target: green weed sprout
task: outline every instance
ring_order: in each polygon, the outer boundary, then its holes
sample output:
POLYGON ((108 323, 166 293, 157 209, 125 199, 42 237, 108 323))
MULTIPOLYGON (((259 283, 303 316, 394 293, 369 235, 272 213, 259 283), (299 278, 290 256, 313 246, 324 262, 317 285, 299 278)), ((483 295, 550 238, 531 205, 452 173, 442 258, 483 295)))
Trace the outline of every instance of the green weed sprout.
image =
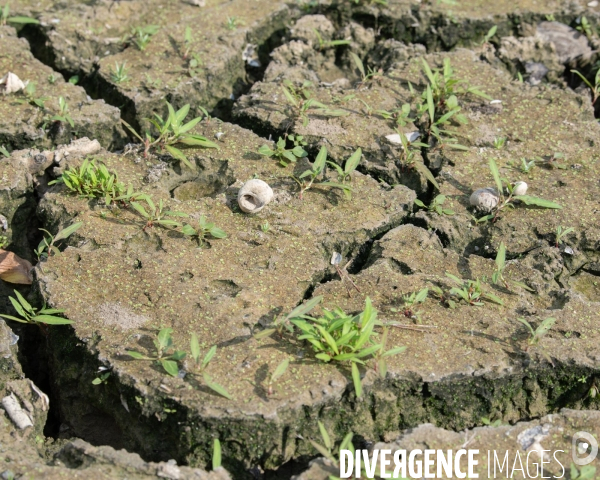
POLYGON ((359 164, 362 157, 362 151, 360 147, 347 159, 343 168, 339 165, 333 162, 327 161, 327 163, 337 171, 338 175, 338 179, 341 183, 345 183, 350 178, 353 171, 355 171, 359 164))
POLYGON ((165 217, 188 217, 188 215, 182 212, 166 210, 164 208, 163 200, 160 198, 158 206, 154 204, 150 197, 145 196, 144 200, 147 204, 148 210, 140 203, 136 201, 130 202, 131 207, 135 209, 144 219, 147 222, 143 228, 144 233, 148 229, 156 225, 166 228, 173 227, 177 228, 183 226, 178 222, 165 217))
POLYGON ((67 170, 56 180, 49 182, 49 186, 63 182, 68 190, 85 198, 103 198, 107 206, 124 193, 125 189, 124 184, 118 181, 118 177, 116 173, 110 173, 107 168, 103 163, 96 164, 94 159, 90 160, 86 158, 79 168, 71 168, 67 170))
POLYGON ((495 26, 492 26, 484 37, 482 43, 482 45, 487 43, 496 35, 497 29, 497 25, 493 25, 495 26))
POLYGON ((570 233, 574 232, 576 230, 572 227, 568 227, 558 226, 555 233, 555 245, 557 249, 563 238, 570 233))
MULTIPOLYGON (((528 321, 523 318, 516 319, 527 328, 529 335, 524 351, 527 352, 530 347, 538 346, 541 340, 549 331, 555 323, 556 319, 551 317, 542 321, 538 327, 534 330, 533 326, 528 321)), ((544 349, 540 347, 540 352, 547 361, 554 366, 554 364, 551 358, 544 349)))
POLYGON ((502 149, 505 146, 507 139, 506 137, 496 137, 493 142, 494 148, 498 149, 502 149))
POLYGON ((69 108, 67 103, 64 97, 60 96, 58 101, 59 107, 59 114, 55 115, 50 118, 50 121, 56 121, 60 122, 67 123, 74 129, 74 122, 72 118, 69 113, 69 108))
POLYGON ((187 133, 193 128, 202 120, 202 117, 197 117, 190 121, 184 124, 183 122, 189 112, 190 104, 187 104, 180 109, 176 111, 170 103, 166 102, 168 109, 168 116, 166 120, 154 113, 156 119, 148 119, 156 128, 158 132, 158 136, 155 140, 147 132, 144 140, 128 123, 121 119, 121 121, 145 146, 144 154, 147 158, 150 149, 158 147, 165 150, 174 158, 180 161, 190 168, 194 168, 187 157, 176 145, 193 146, 207 148, 218 148, 218 146, 203 136, 187 133))
POLYGON ((588 40, 591 40, 594 36, 594 31, 592 26, 585 16, 582 16, 579 20, 578 24, 580 25, 576 26, 576 30, 580 31, 582 33, 586 36, 588 40))
POLYGON ((521 158, 521 166, 519 167, 521 172, 526 173, 530 173, 533 168, 534 168, 536 164, 536 160, 532 160, 528 162, 525 158, 521 158))
POLYGON ((429 206, 426 206, 421 200, 417 199, 415 200, 415 204, 422 208, 426 208, 428 211, 437 213, 439 215, 448 215, 450 216, 455 214, 454 210, 442 208, 447 196, 440 194, 434 198, 429 206))
POLYGON ((206 237, 210 235, 212 238, 219 239, 227 238, 227 234, 221 229, 215 226, 215 224, 207 221, 207 218, 203 215, 201 215, 198 220, 198 228, 194 229, 191 225, 187 224, 182 227, 182 232, 183 234, 197 239, 199 245, 203 244, 206 237))
POLYGON ((415 312, 414 308, 416 305, 424 303, 428 296, 429 290, 428 288, 424 288, 417 292, 413 292, 412 294, 403 296, 403 305, 401 309, 391 308, 390 310, 393 312, 398 312, 408 318, 416 320, 420 323, 420 314, 423 312, 415 312))
POLYGON ((592 94, 592 105, 595 104, 600 95, 600 68, 599 68, 594 78, 594 85, 582 74, 576 70, 571 70, 571 72, 577 74, 590 89, 592 94))
POLYGON ((312 86, 312 82, 304 82, 303 86, 299 88, 295 87, 293 83, 288 80, 284 80, 282 87, 283 93, 293 110, 292 116, 302 121, 303 126, 307 126, 309 122, 309 115, 312 114, 329 117, 336 117, 348 115, 348 111, 337 109, 331 109, 324 104, 312 98, 308 87, 312 86))
POLYGON ((94 385, 106 384, 111 373, 110 371, 99 375, 98 377, 94 378, 94 379, 91 383, 94 385))
POLYGON ((399 136, 402 146, 402 151, 400 154, 400 163, 405 167, 414 169, 420 173, 439 191, 440 188, 438 183, 430 170, 422 163, 416 161, 416 154, 420 148, 429 148, 429 145, 418 141, 409 141, 408 137, 398 128, 396 130, 399 136))
POLYGON ((223 386, 213 381, 209 374, 206 371, 206 369, 216 353, 217 349, 216 345, 211 347, 204 357, 201 357, 199 343, 197 335, 193 332, 190 342, 191 355, 195 363, 196 368, 202 376, 205 384, 209 388, 225 398, 232 399, 232 397, 223 386))
POLYGON ((349 52, 350 55, 355 64, 355 65, 359 72, 361 77, 361 84, 363 84, 370 80, 382 77, 383 70, 381 69, 376 71, 369 67, 366 70, 363 62, 358 55, 353 52, 349 52))
MULTIPOLYGON (((297 177, 293 176, 291 177, 298 183, 300 190, 300 199, 303 200, 303 193, 312 187, 318 176, 322 174, 326 165, 327 154, 327 150, 325 146, 322 146, 311 168, 305 171, 297 177)), ((317 182, 317 186, 327 186, 340 189, 343 191, 347 198, 350 198, 352 189, 347 185, 340 183, 327 181, 317 182)))
MULTIPOLYGON (((364 311, 354 316, 348 316, 339 308, 332 310, 323 309, 323 314, 317 318, 306 315, 289 320, 299 331, 298 340, 305 340, 309 342, 315 352, 315 357, 326 363, 332 362, 346 364, 350 362, 352 375, 356 396, 362 397, 362 387, 358 365, 365 365, 365 360, 375 356, 382 348, 382 343, 376 343, 375 327, 382 324, 376 320, 377 312, 372 306, 370 299, 367 297, 364 311)), ((404 350, 400 347, 382 354, 388 356, 394 355, 404 350)))
POLYGON ((73 324, 72 320, 66 319, 55 315, 64 313, 65 310, 46 308, 45 304, 42 309, 38 309, 31 306, 17 290, 13 290, 17 298, 9 297, 9 299, 17 313, 22 317, 20 318, 4 314, 0 314, 0 317, 21 323, 37 324, 56 325, 60 325, 73 324))
POLYGON ((127 75, 126 62, 121 63, 115 62, 115 66, 113 70, 112 68, 110 73, 111 79, 114 83, 122 83, 130 80, 130 77, 127 75))
MULTIPOLYGON (((323 444, 321 444, 309 439, 311 444, 320 454, 331 462, 337 467, 339 466, 339 451, 348 449, 353 452, 356 451, 352 443, 353 435, 351 432, 346 435, 339 446, 337 456, 333 454, 334 444, 325 427, 321 421, 318 421, 318 425, 320 434, 323 444)), ((330 476, 329 478, 335 478, 330 476)))
POLYGON ((0 153, 6 157, 8 157, 7 158, 11 156, 11 153, 2 145, 0 145, 0 153))
POLYGON ((521 287, 531 292, 535 291, 524 283, 511 280, 506 280, 504 277, 504 271, 506 267, 506 249, 505 244, 501 241, 497 254, 495 261, 496 266, 496 270, 492 275, 492 282, 495 284, 502 282, 507 289, 509 288, 509 282, 515 286, 521 287))
POLYGON ((500 298, 493 294, 485 291, 479 278, 475 280, 463 280, 447 272, 446 271, 446 276, 456 284, 459 286, 450 289, 450 294, 455 296, 464 301, 469 305, 474 306, 482 306, 485 304, 481 300, 485 299, 490 301, 499 305, 503 305, 503 302, 500 298))
POLYGON ((83 222, 77 222, 61 230, 54 236, 44 229, 39 228, 47 234, 40 242, 34 252, 39 260, 44 260, 54 254, 56 255, 60 253, 59 249, 55 244, 58 242, 67 238, 77 231, 83 224, 83 222))
POLYGON ((518 200, 528 206, 536 206, 551 209, 560 209, 563 207, 555 202, 528 195, 514 195, 515 188, 518 183, 512 183, 505 178, 501 178, 497 165, 493 159, 490 159, 489 164, 490 170, 496 186, 496 190, 499 195, 499 200, 497 206, 493 209, 491 213, 480 218, 476 219, 476 223, 485 223, 488 221, 496 221, 501 211, 506 208, 510 209, 515 208, 514 200, 518 200), (507 197, 504 193, 505 189, 508 193, 507 197))
POLYGON ((26 97, 26 101, 18 100, 21 104, 27 102, 32 105, 44 109, 45 107, 45 102, 49 97, 37 97, 35 94, 36 90, 36 86, 35 82, 28 82, 25 87, 23 91, 24 96, 26 97))
POLYGON ((281 362, 277 366, 270 376, 267 385, 267 395, 273 395, 273 386, 279 378, 281 378, 286 371, 289 365, 289 361, 290 360, 286 359, 281 362))
POLYGON ((260 228, 263 233, 265 233, 269 232, 270 228, 270 225, 268 221, 266 219, 265 222, 260 225, 260 228))
POLYGON ((258 333, 254 334, 254 339, 259 340, 265 338, 277 333, 280 338, 283 337, 284 333, 293 333, 293 326, 290 322, 291 319, 301 317, 305 315, 321 302, 323 298, 322 296, 318 296, 300 305, 294 309, 287 315, 281 318, 275 319, 275 321, 265 329, 258 333))
POLYGON ((10 12, 9 5, 8 2, 5 6, 0 9, 0 26, 5 25, 8 23, 19 24, 21 25, 26 24, 37 24, 41 23, 38 20, 31 17, 23 16, 9 16, 10 12))
POLYGON ((187 354, 183 351, 175 350, 171 353, 170 353, 173 348, 173 340, 172 338, 173 328, 164 328, 159 331, 156 338, 153 342, 155 349, 155 355, 152 357, 145 356, 138 352, 129 350, 126 351, 127 354, 137 360, 146 360, 153 361, 161 365, 168 374, 174 377, 178 377, 179 373, 178 361, 183 360, 187 354))
POLYGON ((289 162, 296 163, 297 159, 306 157, 308 154, 301 145, 297 145, 290 149, 286 149, 286 140, 280 136, 273 151, 268 145, 263 145, 258 149, 258 153, 269 158, 273 157, 277 158, 282 166, 287 166, 289 162))
POLYGON ((324 41, 322 37, 317 29, 313 29, 313 30, 317 37, 319 44, 318 49, 323 50, 334 47, 344 45, 348 45, 352 42, 349 40, 334 40, 324 41))
POLYGON ((5 235, 0 235, 0 249, 4 249, 9 244, 8 239, 9 238, 5 235))
POLYGON ((130 40, 135 44, 140 51, 144 51, 148 45, 153 35, 155 35, 159 30, 159 26, 155 25, 149 25, 144 27, 133 27, 131 30, 130 40))
POLYGON ((233 16, 228 16, 227 19, 226 23, 226 27, 230 30, 235 30, 239 26, 244 24, 244 22, 237 17, 233 16))

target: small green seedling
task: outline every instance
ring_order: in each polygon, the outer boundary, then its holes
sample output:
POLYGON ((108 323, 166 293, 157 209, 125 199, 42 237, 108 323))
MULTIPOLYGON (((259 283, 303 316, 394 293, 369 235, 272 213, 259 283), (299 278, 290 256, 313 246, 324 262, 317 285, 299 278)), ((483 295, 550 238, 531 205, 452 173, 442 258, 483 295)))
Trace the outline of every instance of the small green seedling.
POLYGON ((355 64, 355 65, 359 72, 361 77, 361 85, 371 80, 380 80, 383 76, 383 71, 384 70, 380 69, 376 71, 369 67, 365 70, 364 64, 360 57, 353 52, 350 51, 349 53, 355 64))
POLYGON ((571 70, 571 72, 577 74, 590 89, 592 94, 592 105, 595 104, 600 95, 600 68, 599 68, 594 78, 594 85, 582 74, 576 70, 571 70))
POLYGON ((490 301, 499 305, 503 305, 503 301, 494 294, 484 291, 481 281, 478 277, 476 280, 463 280, 447 272, 446 271, 446 276, 455 283, 459 287, 454 287, 450 290, 450 294, 455 296, 461 300, 465 301, 468 305, 475 306, 482 306, 485 304, 481 300, 485 299, 490 301))
POLYGON ((47 78, 48 83, 49 83, 53 85, 55 84, 58 78, 55 74, 56 73, 51 73, 47 78))
POLYGON ((0 249, 3 249, 8 246, 9 243, 8 238, 6 235, 0 235, 0 249))
POLYGON ((524 173, 530 173, 533 168, 534 168, 536 164, 536 160, 532 160, 528 162, 525 158, 521 158, 521 160, 520 171, 524 173))
POLYGON ((322 301, 323 297, 322 296, 318 296, 300 305, 294 309, 286 316, 277 319, 265 329, 258 333, 254 334, 254 338, 258 340, 265 338, 277 333, 280 338, 283 338, 284 333, 293 333, 293 326, 290 322, 291 319, 303 317, 322 301))
POLYGON ((220 468, 222 463, 222 458, 221 445, 219 439, 214 439, 213 445, 212 466, 212 471, 216 470, 220 468))
POLYGON ((69 83, 76 86, 79 81, 79 76, 77 75, 73 75, 75 76, 71 76, 68 80, 68 84, 69 83))
POLYGON ((183 123, 189 112, 190 104, 187 104, 180 109, 176 111, 170 103, 166 102, 169 112, 166 120, 155 113, 155 119, 148 119, 156 128, 159 136, 155 139, 150 136, 148 131, 144 140, 128 123, 121 119, 122 123, 145 145, 144 156, 147 157, 151 148, 158 148, 166 150, 172 157, 180 161, 190 168, 194 168, 181 149, 175 147, 175 145, 209 148, 218 148, 218 146, 203 136, 187 133, 193 128, 202 120, 202 117, 197 117, 190 121, 184 124, 183 123))
POLYGON ((285 359, 278 365, 270 376, 267 385, 267 395, 273 395, 273 386, 279 378, 281 378, 286 371, 289 365, 289 360, 285 359))
MULTIPOLYGON (((321 421, 318 421, 318 425, 320 434, 323 444, 320 444, 312 440, 309 440, 311 444, 322 456, 330 461, 338 468, 339 464, 340 450, 349 450, 354 453, 355 449, 352 443, 353 435, 351 432, 346 435, 342 441, 339 447, 337 456, 333 454, 334 444, 325 427, 321 421)), ((329 476, 330 479, 335 477, 329 476)))
POLYGON ((17 290, 13 290, 17 298, 9 297, 9 299, 20 318, 4 314, 0 314, 0 317, 21 323, 37 324, 43 326, 40 324, 53 325, 61 325, 72 324, 74 321, 55 315, 64 313, 65 310, 46 308, 45 304, 42 309, 38 309, 31 306, 17 290))
POLYGON ((244 25, 245 22, 234 16, 227 16, 226 26, 229 30, 233 30, 237 29, 238 26, 243 25, 244 25))
POLYGON ((576 26, 576 30, 580 31, 582 33, 591 41, 594 36, 594 31, 592 26, 586 17, 587 16, 582 16, 578 21, 579 25, 576 26))
POLYGON ((333 162, 327 161, 327 163, 337 171, 338 175, 338 181, 344 183, 351 178, 352 172, 355 171, 359 164, 362 157, 362 151, 360 147, 346 160, 343 170, 341 166, 333 162))
POLYGON ((561 243, 563 238, 570 233, 574 232, 576 230, 572 227, 568 227, 558 226, 555 233, 555 245, 557 249, 561 243))
POLYGON ((260 225, 260 228, 263 233, 268 233, 270 229, 270 225, 268 221, 266 219, 265 222, 260 225))
POLYGON ((399 347, 395 347, 388 350, 387 347, 389 329, 387 326, 383 326, 383 331, 380 342, 381 348, 377 351, 375 355, 375 359, 374 370, 379 374, 380 378, 385 379, 387 375, 388 368, 387 361, 387 357, 402 353, 408 348, 404 346, 399 347))
POLYGON ((486 417, 482 417, 480 422, 484 425, 492 427, 499 427, 504 425, 502 421, 502 419, 496 419, 495 421, 491 421, 490 418, 486 417))
POLYGON ((9 157, 11 156, 10 152, 2 145, 0 145, 0 154, 1 154, 8 158, 9 157))
POLYGON ((412 294, 403 296, 403 305, 401 309, 391 308, 390 311, 400 313, 406 317, 415 320, 420 324, 420 315, 422 312, 413 310, 416 305, 424 303, 428 296, 429 290, 428 288, 424 288, 417 292, 413 292, 412 294))
POLYGON ((155 349, 155 356, 151 357, 145 356, 138 352, 127 350, 126 353, 135 359, 140 360, 146 360, 153 361, 161 365, 168 374, 174 377, 179 377, 179 369, 178 362, 184 359, 187 354, 183 351, 175 350, 171 353, 170 353, 173 348, 173 340, 172 338, 173 328, 164 328, 159 331, 156 338, 153 341, 155 349))
POLYGON ((446 293, 443 289, 436 285, 431 285, 430 289, 432 293, 432 296, 436 297, 443 305, 451 309, 456 308, 456 302, 452 299, 450 295, 446 293))
POLYGON ((570 480, 596 480, 596 472, 597 470, 595 466, 591 465, 587 465, 581 466, 581 469, 579 471, 574 463, 571 463, 570 472, 570 480))
POLYGON ((495 222, 498 218, 501 211, 507 208, 511 209, 515 208, 515 201, 518 200, 527 206, 534 206, 551 209, 560 209, 563 207, 555 202, 528 195, 515 195, 513 193, 518 182, 512 183, 505 178, 501 178, 497 165, 493 159, 489 159, 489 164, 490 170, 496 186, 496 191, 499 192, 499 200, 497 206, 492 209, 491 213, 480 218, 476 219, 476 223, 485 223, 489 221, 495 222), (506 191, 508 195, 503 194, 506 191))
POLYGON ((92 384, 95 385, 106 384, 110 376, 111 372, 106 372, 102 374, 101 374, 92 381, 92 384))
POLYGON ((159 31, 160 27, 156 25, 149 25, 144 27, 133 27, 131 30, 131 34, 129 40, 135 44, 140 51, 144 51, 150 42, 151 38, 159 31))
POLYGON ((49 236, 43 238, 34 252, 39 260, 44 260, 53 254, 57 256, 60 252, 55 243, 66 239, 78 230, 83 224, 83 222, 77 222, 61 230, 54 236, 44 229, 39 228, 49 236))
POLYGON ((324 41, 320 33, 317 29, 313 29, 313 30, 317 37, 319 43, 318 48, 319 50, 323 50, 334 47, 339 46, 348 45, 352 42, 349 40, 334 40, 324 41))
POLYGON ((273 157, 277 158, 282 166, 287 166, 289 162, 296 163, 297 159, 306 157, 308 154, 301 145, 297 145, 290 149, 286 149, 286 140, 280 136, 279 139, 275 145, 275 150, 271 149, 268 145, 263 145, 258 149, 258 153, 270 158, 273 157))
POLYGON ((37 24, 41 23, 38 20, 31 17, 23 16, 9 16, 10 12, 9 5, 8 3, 1 8, 0 9, 0 26, 5 25, 8 23, 23 25, 26 24, 37 24))
POLYGON ((183 51, 182 57, 183 59, 187 59, 192 47, 193 39, 193 35, 192 30, 190 26, 186 26, 184 33, 183 47, 182 51, 183 51))
POLYGON ((506 137, 496 137, 493 142, 494 148, 498 149, 502 149, 505 146, 507 139, 506 137))
POLYGON ((197 335, 194 332, 191 337, 190 344, 191 355, 195 363, 195 367, 202 376, 205 384, 209 388, 225 398, 232 399, 232 397, 223 386, 213 381, 209 374, 205 371, 216 353, 217 349, 216 345, 212 346, 202 359, 201 355, 199 343, 197 335))
POLYGON ((482 45, 489 43, 492 38, 496 35, 497 29, 497 25, 493 25, 495 26, 492 26, 484 37, 482 43, 482 45))
POLYGON ((90 160, 86 158, 79 168, 71 168, 67 170, 56 180, 49 182, 49 185, 63 183, 70 192, 75 193, 84 198, 102 198, 107 206, 109 205, 123 194, 125 190, 124 184, 118 181, 118 177, 116 173, 110 173, 107 168, 103 163, 96 164, 94 159, 90 160))
MULTIPOLYGON (((542 321, 538 327, 534 330, 532 326, 528 321, 523 318, 518 318, 518 321, 523 324, 527 328, 529 335, 524 351, 527 352, 530 347, 534 347, 538 345, 540 341, 549 331, 556 322, 555 318, 550 317, 542 321)), ((548 354, 542 349, 541 350, 542 355, 554 366, 553 362, 548 354)))
POLYGON ((310 98, 311 93, 307 90, 308 86, 312 86, 312 82, 304 82, 303 86, 299 88, 295 87, 289 80, 284 80, 282 87, 283 94, 293 110, 292 117, 302 121, 302 126, 307 126, 309 122, 309 115, 313 114, 316 115, 330 117, 336 117, 345 116, 349 114, 346 110, 332 109, 313 98, 310 98))
POLYGON ((121 63, 115 62, 115 66, 113 70, 112 68, 110 73, 111 79, 114 83, 123 83, 130 80, 130 77, 127 75, 126 62, 121 63))
POLYGON ((315 180, 322 174, 326 166, 327 150, 325 146, 322 146, 311 168, 305 171, 297 177, 293 176, 291 177, 298 183, 300 190, 300 194, 299 194, 301 201, 303 198, 303 193, 312 187, 314 184, 320 186, 327 186, 340 189, 343 191, 347 198, 350 198, 352 190, 348 185, 341 183, 326 181, 319 182, 315 184, 315 180))
MULTIPOLYGON (((382 344, 377 342, 374 328, 382 323, 376 320, 377 312, 372 306, 370 299, 367 297, 364 311, 354 316, 349 316, 338 308, 331 310, 323 309, 322 315, 318 317, 312 317, 305 315, 291 319, 290 323, 296 327, 300 333, 297 340, 305 340, 309 342, 315 352, 315 358, 327 363, 331 362, 346 364, 350 361, 351 371, 356 397, 362 397, 362 387, 358 365, 365 365, 365 360, 376 355, 382 349, 382 344)), ((389 354, 385 351, 386 356, 394 355, 401 352, 397 349, 391 349, 389 354)))
POLYGON ((140 203, 136 201, 132 201, 130 204, 144 219, 146 223, 143 228, 144 233, 147 229, 152 228, 156 225, 167 229, 170 227, 179 228, 184 226, 180 223, 164 217, 188 217, 188 215, 182 212, 166 210, 164 208, 163 200, 160 198, 158 206, 154 204, 150 197, 145 196, 144 200, 147 204, 148 210, 140 203))
POLYGON ((69 113, 69 109, 68 104, 64 98, 64 97, 60 96, 58 101, 59 109, 59 114, 53 116, 48 120, 56 122, 67 123, 74 129, 74 122, 72 118, 69 113))
POLYGON ((35 94, 36 90, 36 86, 35 82, 27 82, 24 91, 23 89, 23 94, 26 98, 26 100, 16 100, 20 103, 28 103, 41 109, 45 109, 45 102, 49 97, 37 97, 35 94))
POLYGON ((191 225, 187 224, 183 225, 182 230, 183 234, 197 239, 199 247, 205 242, 206 237, 210 236, 215 239, 222 239, 227 237, 227 234, 221 229, 215 226, 215 224, 207 221, 207 218, 203 215, 201 215, 198 220, 198 228, 194 229, 191 225))
POLYGON ((423 163, 416 161, 416 154, 420 148, 429 148, 429 145, 415 140, 411 142, 405 134, 400 129, 396 129, 402 145, 402 150, 400 154, 400 159, 399 161, 403 168, 413 169, 420 173, 439 191, 440 187, 433 174, 423 163))
POLYGON ((535 291, 524 283, 511 280, 506 280, 504 277, 504 271, 506 267, 506 249, 505 244, 501 241, 497 254, 495 261, 496 266, 496 270, 492 275, 492 280, 493 284, 497 284, 502 282, 507 289, 509 288, 509 283, 515 286, 521 287, 531 292, 535 291))
POLYGON ((415 204, 422 208, 426 208, 429 212, 434 212, 440 215, 448 215, 450 216, 455 214, 454 210, 442 208, 447 196, 440 194, 434 198, 429 206, 427 206, 420 200, 416 199, 415 204))

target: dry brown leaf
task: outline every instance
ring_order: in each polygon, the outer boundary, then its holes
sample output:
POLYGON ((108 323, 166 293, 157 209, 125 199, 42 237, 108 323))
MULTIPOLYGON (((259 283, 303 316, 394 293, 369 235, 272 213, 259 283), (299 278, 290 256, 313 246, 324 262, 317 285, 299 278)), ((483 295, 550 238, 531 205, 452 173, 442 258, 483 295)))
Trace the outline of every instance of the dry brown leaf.
POLYGON ((32 264, 28 261, 21 258, 12 252, 0 249, 0 279, 7 282, 18 284, 26 284, 28 285, 32 283, 32 277, 30 272, 32 268, 32 264))

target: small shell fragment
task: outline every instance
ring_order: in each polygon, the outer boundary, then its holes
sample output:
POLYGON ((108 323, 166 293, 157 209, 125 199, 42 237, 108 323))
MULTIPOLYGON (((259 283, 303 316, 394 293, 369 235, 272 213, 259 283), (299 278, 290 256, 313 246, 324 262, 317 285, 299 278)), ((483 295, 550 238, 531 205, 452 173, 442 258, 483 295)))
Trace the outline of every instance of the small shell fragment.
POLYGON ((490 102, 491 105, 497 104, 501 104, 502 102, 502 100, 496 99, 492 100, 490 102))
POLYGON ((257 213, 263 209, 273 198, 273 191, 267 183, 258 179, 253 179, 246 182, 240 189, 238 193, 238 203, 242 211, 246 213, 257 213))
POLYGON ((31 285, 32 283, 32 274, 31 276, 32 264, 28 261, 21 258, 12 252, 0 249, 0 279, 9 283, 31 285))
MULTIPOLYGON (((399 134, 390 134, 392 135, 387 135, 385 138, 390 142, 396 144, 402 145, 402 142, 399 134)), ((414 132, 410 132, 406 134, 405 135, 409 143, 411 143, 415 141, 421 136, 420 132, 416 131, 414 132)))
POLYGON ((494 188, 490 187, 475 190, 470 197, 470 204, 478 209, 486 212, 490 212, 497 206, 499 202, 499 198, 498 194, 494 188))
POLYGON ((0 79, 0 85, 5 86, 1 88, 4 94, 16 93, 24 89, 26 85, 17 75, 9 71, 5 76, 0 79))
POLYGON ((513 191, 513 195, 516 196, 526 195, 528 187, 527 183, 522 181, 521 181, 514 183, 513 191))
POLYGON ((4 409, 8 414, 10 418, 15 424, 19 429, 24 429, 33 426, 32 420, 26 412, 21 405, 19 401, 13 393, 3 398, 1 403, 4 409))
POLYGON ((337 252, 334 252, 333 251, 332 256, 330 261, 331 265, 336 265, 340 264, 342 260, 342 256, 341 254, 337 252))

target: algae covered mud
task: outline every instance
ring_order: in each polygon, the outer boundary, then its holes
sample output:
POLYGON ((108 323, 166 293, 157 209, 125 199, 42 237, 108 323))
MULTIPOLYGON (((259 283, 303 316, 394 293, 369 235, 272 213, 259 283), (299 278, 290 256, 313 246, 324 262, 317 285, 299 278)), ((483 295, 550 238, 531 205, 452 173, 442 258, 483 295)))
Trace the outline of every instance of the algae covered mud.
MULTIPOLYGON (((4 478, 326 479, 340 476, 339 449, 381 450, 474 449, 530 458, 542 450, 567 452, 556 461, 538 472, 548 478, 596 478, 599 460, 582 466, 570 453, 591 453, 600 433, 600 221, 599 5, 588 1, 386 1, 281 2, 267 0, 19 1, 0 8, 0 315, 1 387, 0 474, 4 478), (571 443, 578 432, 589 432, 593 440, 571 443)), ((488 463, 481 461, 473 471, 488 479, 488 463)), ((515 471, 512 478, 534 478, 529 472, 515 471)), ((511 478, 505 469, 493 478, 511 478)))

